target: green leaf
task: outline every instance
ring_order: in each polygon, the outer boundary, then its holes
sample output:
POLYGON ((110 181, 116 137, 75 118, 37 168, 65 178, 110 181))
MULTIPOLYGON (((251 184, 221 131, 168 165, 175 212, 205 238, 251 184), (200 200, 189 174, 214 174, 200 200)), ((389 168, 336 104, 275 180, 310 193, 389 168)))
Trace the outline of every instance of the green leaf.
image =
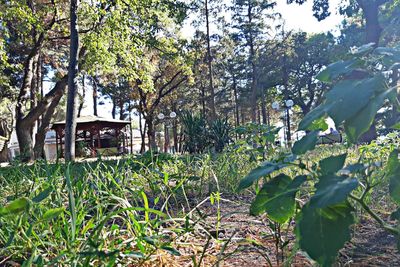
POLYGON ((331 174, 335 173, 341 169, 343 168, 347 155, 347 153, 344 154, 336 156, 332 156, 324 159, 319 162, 319 165, 323 174, 331 174))
POLYGON ((365 44, 357 48, 357 50, 352 54, 355 55, 364 55, 372 51, 375 47, 375 43, 367 43, 369 44, 365 44))
POLYGON ((170 246, 161 246, 160 248, 166 251, 172 255, 177 256, 181 256, 181 253, 176 249, 170 246))
POLYGON ((354 163, 356 164, 352 164, 345 167, 344 169, 349 171, 351 173, 356 173, 366 169, 366 166, 364 164, 360 163, 354 163))
POLYGON ((368 104, 356 114, 352 117, 346 120, 344 125, 346 134, 348 139, 351 143, 357 143, 359 137, 364 133, 368 131, 374 120, 375 116, 378 111, 382 106, 385 100, 392 92, 392 90, 387 90, 376 97, 370 100, 368 104))
POLYGON ((397 209, 397 210, 391 213, 390 218, 392 220, 400 220, 400 208, 397 209))
POLYGON ((38 203, 39 203, 48 197, 53 191, 53 187, 51 186, 45 189, 32 199, 33 202, 38 203))
POLYGON ((300 155, 305 153, 310 150, 314 149, 316 144, 318 140, 318 131, 313 131, 309 133, 301 139, 295 142, 292 148, 292 152, 297 155, 300 155))
POLYGON ((326 118, 328 112, 333 105, 335 103, 325 104, 322 104, 311 111, 303 118, 299 124, 298 130, 303 130, 327 130, 323 128, 327 127, 321 122, 322 119, 325 123, 325 116, 326 118))
POLYGON ((24 197, 23 197, 13 201, 4 207, 0 207, 0 216, 13 215, 15 215, 22 212, 26 210, 30 207, 30 201, 28 198, 24 197))
POLYGON ((400 122, 398 123, 397 123, 390 128, 397 130, 400 130, 400 122))
POLYGON ((296 235, 301 249, 305 251, 309 256, 323 266, 331 266, 335 261, 338 252, 351 237, 349 227, 355 222, 352 214, 353 208, 346 202, 321 209, 319 208, 314 208, 309 205, 304 206, 297 220, 296 235))
POLYGON ((391 198, 395 201, 397 205, 400 205, 400 162, 398 157, 400 152, 396 149, 391 152, 389 156, 388 161, 386 168, 387 177, 389 178, 389 191, 391 198))
POLYGON ((251 206, 250 211, 251 215, 257 215, 265 211, 267 212, 268 217, 274 221, 282 224, 288 221, 294 214, 296 205, 295 200, 295 196, 299 189, 302 183, 306 181, 306 176, 299 176, 292 180, 290 177, 284 174, 280 174, 264 185, 257 195, 251 206))
POLYGON ((65 211, 65 209, 63 208, 53 208, 55 209, 50 209, 46 211, 43 215, 41 219, 41 221, 49 221, 56 218, 57 217, 65 211))
POLYGON ((386 87, 384 75, 377 75, 373 77, 361 80, 344 80, 335 85, 326 95, 326 103, 333 103, 333 106, 329 109, 328 114, 334 121, 337 126, 344 121, 354 116, 366 106, 367 106, 375 93, 384 92, 386 87))
POLYGON ((316 76, 316 79, 320 80, 322 82, 331 82, 335 79, 342 75, 349 73, 357 67, 359 62, 356 58, 351 60, 345 61, 340 61, 333 63, 329 65, 316 76))
POLYGON ((277 170, 281 169, 286 166, 286 164, 282 164, 271 162, 265 162, 264 164, 252 170, 245 178, 241 180, 239 185, 238 190, 242 190, 252 185, 254 182, 262 177, 266 176, 277 170))
POLYGON ((327 175, 319 178, 319 182, 315 186, 317 190, 313 196, 310 201, 310 205, 320 208, 322 208, 336 204, 344 201, 354 189, 358 187, 358 180, 354 178, 348 178, 341 176, 331 175, 327 175))

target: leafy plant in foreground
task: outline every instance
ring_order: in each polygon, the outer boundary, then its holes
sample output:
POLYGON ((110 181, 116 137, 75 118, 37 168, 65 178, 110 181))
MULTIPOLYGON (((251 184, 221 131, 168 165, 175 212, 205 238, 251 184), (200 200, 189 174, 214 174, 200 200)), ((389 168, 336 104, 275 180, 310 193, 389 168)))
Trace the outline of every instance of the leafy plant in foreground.
MULTIPOLYGON (((299 125, 299 130, 306 130, 308 134, 293 145, 292 154, 267 162, 250 172, 240 183, 239 189, 247 188, 264 176, 266 181, 258 192, 250 210, 253 214, 266 212, 270 219, 278 223, 288 223, 292 217, 296 216, 296 236, 300 249, 306 251, 310 257, 323 266, 331 266, 335 261, 337 253, 351 237, 349 227, 355 223, 354 208, 357 204, 384 228, 400 240, 400 225, 396 226, 388 224, 368 206, 366 199, 377 184, 375 173, 380 166, 363 161, 362 155, 356 163, 346 163, 347 153, 321 159, 317 164, 307 164, 303 155, 315 148, 319 131, 328 129, 324 119, 330 116, 337 126, 343 125, 350 144, 355 144, 363 133, 369 130, 374 121, 376 114, 387 101, 398 109, 397 86, 391 87, 386 74, 400 62, 400 50, 393 48, 374 48, 373 43, 359 48, 348 61, 340 61, 329 66, 318 75, 319 80, 333 84, 332 89, 326 93, 324 102, 305 116, 299 125), (295 202, 300 191, 306 186, 311 193, 302 204, 295 202), (297 168, 303 175, 292 178, 284 173, 288 168, 297 168), (296 207, 300 207, 299 213, 296 207)), ((399 153, 397 149, 392 149, 385 168, 385 175, 389 182, 389 194, 396 205, 400 207, 400 168, 399 153)), ((398 208, 391 217, 398 220, 400 212, 398 208)))

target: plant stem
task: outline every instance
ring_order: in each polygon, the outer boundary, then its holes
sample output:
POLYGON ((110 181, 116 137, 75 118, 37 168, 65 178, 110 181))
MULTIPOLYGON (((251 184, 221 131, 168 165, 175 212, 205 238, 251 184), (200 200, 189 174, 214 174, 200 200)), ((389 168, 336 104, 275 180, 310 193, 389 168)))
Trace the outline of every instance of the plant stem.
POLYGON ((359 198, 353 195, 350 195, 350 199, 351 198, 360 204, 365 211, 376 221, 387 231, 395 235, 400 235, 400 231, 394 227, 393 227, 390 225, 389 225, 373 211, 370 208, 363 200, 362 198, 359 198))

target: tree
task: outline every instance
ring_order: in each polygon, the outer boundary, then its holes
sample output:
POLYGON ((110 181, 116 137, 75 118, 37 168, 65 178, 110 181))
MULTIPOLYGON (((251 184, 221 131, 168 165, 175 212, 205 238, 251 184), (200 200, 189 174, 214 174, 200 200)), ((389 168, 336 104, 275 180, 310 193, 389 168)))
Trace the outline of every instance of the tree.
MULTIPOLYGON (((379 21, 379 13, 381 6, 394 1, 390 0, 351 0, 347 7, 341 9, 343 14, 344 13, 351 16, 357 13, 357 11, 361 9, 365 20, 365 39, 366 43, 375 43, 376 46, 378 46, 382 32, 382 28, 379 21)), ((322 20, 326 18, 330 15, 329 8, 329 0, 313 0, 313 7, 314 15, 318 20, 322 20)), ((308 0, 287 0, 288 3, 293 3, 302 4, 308 0)))
POLYGON ((65 161, 71 161, 75 160, 75 139, 76 129, 77 107, 77 99, 78 77, 78 63, 79 57, 78 53, 79 47, 78 20, 77 12, 78 8, 78 4, 77 0, 71 0, 70 5, 70 57, 68 71, 68 90, 67 107, 65 133, 65 161))
POLYGON ((211 34, 211 25, 218 26, 222 19, 221 12, 222 14, 223 5, 220 1, 214 0, 194 0, 192 5, 192 9, 196 10, 200 16, 193 23, 197 29, 196 37, 204 39, 206 42, 205 57, 205 61, 207 65, 207 78, 208 82, 209 102, 210 117, 211 121, 216 119, 215 90, 215 86, 213 64, 214 57, 211 43, 214 38, 215 40, 215 34, 211 34), (205 34, 200 30, 204 26, 205 30, 205 34))
POLYGON ((284 90, 283 95, 284 93, 286 99, 291 99, 301 108, 303 115, 306 115, 312 108, 321 103, 322 99, 323 93, 328 89, 326 85, 316 80, 316 76, 323 68, 329 64, 331 60, 331 56, 335 43, 333 36, 330 33, 324 34, 325 33, 308 36, 303 32, 294 34, 290 39, 289 54, 286 61, 288 74, 289 84, 284 90))
MULTIPOLYGON (((190 80, 191 72, 190 68, 185 63, 189 60, 177 54, 175 54, 172 58, 170 53, 166 54, 158 51, 152 50, 154 51, 147 51, 148 59, 148 63, 151 63, 151 66, 155 66, 155 68, 151 73, 151 80, 146 81, 142 78, 138 78, 132 83, 134 97, 137 101, 137 106, 136 107, 145 120, 145 124, 144 128, 147 128, 147 134, 149 145, 149 149, 154 150, 156 149, 155 126, 156 112, 165 98, 173 92, 185 86, 190 80)), ((141 141, 144 141, 143 136, 141 141)))
POLYGON ((267 14, 266 11, 273 8, 276 3, 271 1, 263 0, 235 0, 232 7, 233 13, 233 26, 236 31, 236 38, 240 41, 242 46, 248 51, 248 61, 250 65, 249 74, 250 91, 251 97, 250 96, 251 110, 251 118, 253 122, 257 122, 257 111, 258 107, 257 102, 257 97, 258 89, 257 85, 258 71, 256 62, 260 39, 264 37, 265 32, 268 28, 265 23, 265 18, 274 19, 275 15, 267 14))
MULTIPOLYGON (((64 2, 42 2, 13 0, 0 2, 1 8, 0 19, 5 27, 0 27, 0 32, 5 32, 11 37, 6 39, 6 45, 8 60, 14 60, 16 65, 22 66, 22 71, 10 74, 15 76, 15 85, 19 88, 19 92, 16 103, 16 130, 19 142, 22 159, 26 161, 34 159, 34 144, 35 154, 40 155, 43 147, 45 135, 52 116, 66 89, 68 78, 66 71, 68 59, 67 52, 70 38, 68 31, 69 16, 65 16, 68 5, 64 2), (40 99, 36 98, 37 92, 38 76, 36 71, 40 57, 46 60, 41 61, 55 74, 56 80, 53 88, 45 95, 41 95, 40 99), (33 130, 39 118, 42 118, 35 142, 33 136, 33 130), (10 58, 16 49, 22 52, 10 58)), ((99 73, 103 75, 116 72, 123 76, 135 77, 136 68, 135 63, 142 52, 139 47, 144 43, 152 43, 160 28, 165 27, 173 21, 181 22, 185 14, 185 8, 181 2, 161 1, 149 1, 144 4, 129 0, 124 2, 106 1, 99 4, 84 2, 80 4, 81 29, 79 33, 82 40, 82 44, 79 55, 81 70, 85 70, 90 76, 99 73)))

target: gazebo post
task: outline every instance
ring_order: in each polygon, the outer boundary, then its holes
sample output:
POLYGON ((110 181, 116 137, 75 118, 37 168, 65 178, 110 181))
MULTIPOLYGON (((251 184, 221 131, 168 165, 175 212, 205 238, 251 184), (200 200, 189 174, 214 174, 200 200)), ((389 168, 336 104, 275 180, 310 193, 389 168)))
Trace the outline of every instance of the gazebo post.
POLYGON ((98 142, 97 146, 98 144, 98 148, 101 148, 100 131, 99 127, 96 127, 98 139, 97 142, 98 140, 98 142))
POLYGON ((63 145, 62 140, 63 136, 62 138, 62 132, 60 135, 60 150, 61 152, 60 157, 63 157, 63 145))
POLYGON ((126 144, 125 135, 123 131, 122 132, 122 137, 123 135, 122 141, 123 139, 123 145, 122 154, 125 154, 125 148, 126 144))
POLYGON ((55 133, 56 131, 56 156, 58 160, 59 154, 58 139, 58 132, 56 129, 55 133))

